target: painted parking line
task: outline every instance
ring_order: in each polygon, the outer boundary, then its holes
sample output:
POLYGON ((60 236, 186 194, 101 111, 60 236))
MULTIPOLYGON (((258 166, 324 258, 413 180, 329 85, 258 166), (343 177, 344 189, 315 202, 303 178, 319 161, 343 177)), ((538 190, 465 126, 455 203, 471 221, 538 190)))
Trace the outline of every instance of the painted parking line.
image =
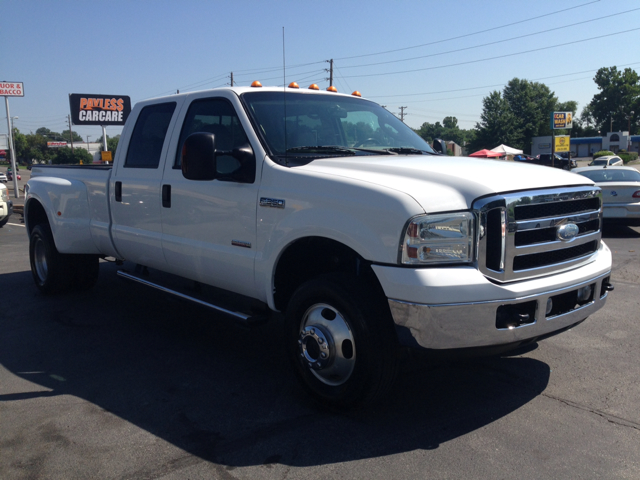
POLYGON ((7 223, 6 225, 16 226, 25 227, 25 225, 23 224, 19 224, 7 223))

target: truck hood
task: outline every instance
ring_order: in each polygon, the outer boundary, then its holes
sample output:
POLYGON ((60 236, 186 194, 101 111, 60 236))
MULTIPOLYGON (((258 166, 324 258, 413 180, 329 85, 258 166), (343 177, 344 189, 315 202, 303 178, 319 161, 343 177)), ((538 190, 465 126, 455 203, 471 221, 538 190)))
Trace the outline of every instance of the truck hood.
POLYGON ((414 198, 426 212, 461 210, 470 208, 475 199, 493 194, 524 190, 583 185, 594 185, 591 181, 585 177, 555 168, 517 163, 508 161, 462 157, 415 155, 378 155, 319 159, 298 168, 317 173, 344 177, 362 182, 367 182, 403 192, 414 198))

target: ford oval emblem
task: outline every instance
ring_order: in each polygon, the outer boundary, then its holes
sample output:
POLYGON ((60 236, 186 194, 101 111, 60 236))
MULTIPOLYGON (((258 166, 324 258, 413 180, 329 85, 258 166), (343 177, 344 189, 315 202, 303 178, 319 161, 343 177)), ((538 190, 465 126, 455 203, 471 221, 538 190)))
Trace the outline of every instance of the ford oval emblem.
POLYGON ((573 240, 577 236, 579 232, 579 228, 576 224, 572 223, 568 223, 558 227, 557 232, 557 238, 562 241, 565 242, 573 240))

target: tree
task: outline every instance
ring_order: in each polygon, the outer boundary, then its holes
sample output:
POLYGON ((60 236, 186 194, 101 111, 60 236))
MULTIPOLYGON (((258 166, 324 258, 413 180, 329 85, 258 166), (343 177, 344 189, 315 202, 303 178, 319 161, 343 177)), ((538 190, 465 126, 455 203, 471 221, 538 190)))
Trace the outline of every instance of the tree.
POLYGON ((629 68, 619 72, 615 66, 613 67, 599 69, 594 78, 600 93, 595 95, 589 105, 596 127, 602 132, 627 130, 629 123, 628 117, 631 111, 635 112, 630 120, 632 133, 637 131, 636 121, 640 116, 640 78, 637 72, 629 68))
POLYGON ((481 115, 481 122, 477 123, 475 128, 476 132, 476 138, 470 143, 469 148, 473 151, 479 150, 485 148, 493 148, 500 144, 506 144, 511 146, 515 146, 520 144, 523 135, 516 125, 516 119, 507 100, 498 91, 494 91, 487 97, 483 98, 483 111, 481 115))
POLYGON ((472 139, 475 133, 473 130, 465 130, 459 128, 457 118, 453 116, 444 117, 442 124, 438 122, 431 124, 427 122, 423 123, 420 128, 413 130, 419 135, 428 142, 430 143, 437 138, 443 139, 449 141, 453 141, 459 145, 464 145, 472 139))
POLYGON ((509 106, 514 118, 516 130, 518 134, 516 142, 506 144, 529 152, 533 137, 551 135, 550 116, 553 111, 558 109, 558 100, 546 85, 522 79, 514 78, 505 86, 503 95, 509 106))
MULTIPOLYGON (((74 143, 75 142, 85 142, 85 140, 76 132, 72 132, 73 134, 72 138, 74 143)), ((62 131, 61 136, 69 143, 70 143, 69 136, 69 130, 68 129, 62 131)))
MULTIPOLYGON (((119 141, 120 138, 120 134, 111 137, 107 137, 107 150, 113 152, 113 156, 115 157, 115 155, 119 141)), ((103 142, 103 136, 100 136, 96 141, 96 142, 101 143, 103 142)), ((347 135, 348 135, 353 132, 353 130, 349 130, 347 127, 347 135)), ((355 142, 355 138, 351 140, 355 142)), ((352 129, 354 128, 353 126, 352 129)))
POLYGON ((68 147, 57 148, 55 155, 52 159, 52 164, 77 164, 81 163, 86 164, 92 164, 93 160, 92 155, 88 151, 83 148, 75 148, 73 151, 68 147))

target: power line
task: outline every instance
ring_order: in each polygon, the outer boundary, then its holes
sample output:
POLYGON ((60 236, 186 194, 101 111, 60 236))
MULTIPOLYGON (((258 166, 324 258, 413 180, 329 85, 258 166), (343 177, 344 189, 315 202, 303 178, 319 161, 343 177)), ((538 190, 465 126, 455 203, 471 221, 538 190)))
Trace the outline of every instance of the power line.
POLYGON ((345 78, 354 78, 363 77, 382 76, 406 73, 411 73, 445 68, 470 64, 511 57, 560 47, 589 41, 623 34, 635 31, 640 30, 640 27, 623 31, 575 41, 534 49, 508 54, 456 63, 438 66, 427 67, 416 69, 400 71, 369 74, 353 75, 345 76, 345 78))
MULTIPOLYGON (((501 87, 507 84, 506 83, 495 84, 457 89, 428 92, 413 93, 392 95, 381 95, 367 96, 367 98, 383 98, 404 97, 413 96, 432 95, 444 93, 449 93, 479 89, 501 87)), ((530 81, 537 81, 573 75, 577 75, 587 73, 595 73, 599 69, 591 69, 582 71, 537 78, 530 81)), ((617 65, 620 68, 640 64, 640 62, 634 62, 632 63, 617 65)))
MULTIPOLYGON (((554 31, 557 31, 557 28, 552 28, 537 32, 519 35, 516 37, 507 38, 486 43, 437 53, 395 60, 365 64, 347 66, 343 66, 342 69, 357 68, 403 62, 427 58, 455 53, 469 50, 508 42, 528 37, 540 35, 554 31)), ((612 17, 640 10, 639 8, 629 10, 609 15, 567 25, 563 25, 563 29, 582 25, 606 19, 612 17)))
POLYGON ((486 34, 487 30, 507 28, 512 26, 550 16, 586 6, 595 3, 597 3, 601 0, 596 0, 580 5, 534 17, 510 23, 511 24, 501 24, 494 27, 484 28, 483 30, 471 33, 465 34, 450 38, 413 46, 373 53, 344 57, 336 58, 336 60, 344 60, 379 55, 423 47, 446 42, 459 39, 481 34, 486 34))

